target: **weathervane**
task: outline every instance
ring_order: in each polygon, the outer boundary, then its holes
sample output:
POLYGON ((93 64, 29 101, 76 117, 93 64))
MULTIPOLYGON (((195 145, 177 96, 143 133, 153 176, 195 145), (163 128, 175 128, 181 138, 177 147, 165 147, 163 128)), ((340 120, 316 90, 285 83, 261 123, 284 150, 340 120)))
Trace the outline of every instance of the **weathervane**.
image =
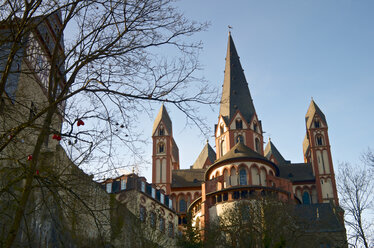
POLYGON ((229 25, 228 24, 229 33, 231 33, 231 29, 233 29, 233 27, 229 25))

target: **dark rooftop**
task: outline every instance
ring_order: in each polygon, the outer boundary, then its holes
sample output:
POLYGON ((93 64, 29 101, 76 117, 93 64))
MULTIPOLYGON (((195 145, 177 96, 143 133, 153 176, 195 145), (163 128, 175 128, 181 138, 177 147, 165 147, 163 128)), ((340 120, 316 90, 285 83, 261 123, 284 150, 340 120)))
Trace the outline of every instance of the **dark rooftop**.
POLYGON ((206 144, 199 155, 195 162, 192 166, 192 169, 203 169, 204 167, 204 165, 207 160, 207 158, 210 162, 210 164, 213 164, 216 158, 216 154, 213 149, 209 144, 210 143, 206 143, 206 144))
POLYGON ((173 170, 172 173, 172 178, 173 178, 171 186, 172 188, 185 187, 200 187, 203 181, 204 181, 204 177, 205 169, 185 169, 183 170, 173 170))
POLYGON ((342 210, 338 207, 334 206, 329 203, 321 203, 317 204, 306 205, 308 204, 295 205, 295 212, 298 219, 300 223, 306 231, 317 232, 332 232, 343 231, 345 230, 344 225, 340 220, 337 212, 342 210))
POLYGON ((255 113, 255 110, 246 79, 232 38, 230 32, 228 41, 227 50, 225 70, 223 87, 222 91, 222 95, 220 107, 220 113, 224 118, 226 125, 233 118, 237 110, 239 110, 247 122, 250 122, 252 118, 255 113))
POLYGON ((292 163, 290 164, 285 164, 279 165, 280 177, 287 179, 288 179, 293 182, 308 181, 313 181, 315 180, 315 176, 313 174, 313 169, 311 164, 309 163, 292 163))

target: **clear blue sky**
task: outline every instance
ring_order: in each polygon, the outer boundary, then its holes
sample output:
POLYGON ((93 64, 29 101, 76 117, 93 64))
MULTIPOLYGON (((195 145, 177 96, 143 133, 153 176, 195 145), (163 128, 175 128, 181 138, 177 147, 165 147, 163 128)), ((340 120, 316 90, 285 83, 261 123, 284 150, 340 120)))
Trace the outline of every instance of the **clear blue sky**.
MULTIPOLYGON (((258 116, 262 120, 265 142, 270 137, 284 157, 294 162, 303 162, 302 143, 305 133, 305 123, 304 118, 312 96, 324 113, 328 121, 331 147, 335 170, 340 162, 344 161, 354 163, 359 162, 359 155, 369 147, 374 149, 374 1, 364 0, 282 0, 251 0, 229 1, 207 0, 203 1, 190 0, 177 3, 180 9, 188 17, 198 21, 209 21, 211 24, 208 31, 198 34, 195 38, 203 41, 204 47, 200 58, 204 68, 202 73, 209 83, 221 89, 222 84, 228 32, 228 25, 233 26, 232 35, 247 79, 258 116)), ((197 128, 185 126, 185 117, 171 106, 166 105, 173 123, 174 137, 179 147, 181 168, 189 168, 194 162, 204 145, 207 137, 203 137, 197 128)), ((208 124, 212 129, 210 143, 214 147, 213 128, 217 121, 219 106, 215 106, 213 111, 207 107, 202 108, 202 115, 207 116, 208 124)), ((151 181, 151 168, 142 168, 141 173, 151 181)), ((144 133, 151 135, 152 122, 144 126, 144 133)), ((148 144, 146 156, 151 160, 151 143, 148 144)), ((157 115, 159 105, 156 110, 153 117, 157 115)))

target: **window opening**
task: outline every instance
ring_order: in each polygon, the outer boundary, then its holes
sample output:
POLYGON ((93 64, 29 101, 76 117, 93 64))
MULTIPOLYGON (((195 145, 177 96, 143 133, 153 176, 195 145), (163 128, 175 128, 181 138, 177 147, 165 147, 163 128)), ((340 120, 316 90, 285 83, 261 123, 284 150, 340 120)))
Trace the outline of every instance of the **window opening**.
POLYGON ((145 221, 145 216, 146 212, 145 207, 141 206, 140 207, 140 221, 143 222, 145 221))
POLYGON ((163 126, 160 126, 159 131, 159 136, 164 136, 164 130, 163 126))
POLYGON ((306 191, 305 191, 302 196, 303 204, 308 204, 309 206, 310 202, 310 196, 308 192, 306 191))
POLYGON ((180 199, 179 204, 179 211, 182 212, 186 212, 187 208, 187 203, 184 199, 180 199))
POLYGON ((240 184, 241 185, 247 185, 247 174, 245 169, 243 167, 242 170, 241 168, 239 172, 240 178, 239 182, 240 184))
POLYGON ((111 193, 112 191, 112 183, 107 183, 106 185, 106 189, 107 193, 111 193))
POLYGON ((255 141, 255 148, 257 152, 260 152, 260 142, 258 138, 256 138, 255 141))
POLYGON ((320 128, 320 123, 317 119, 315 122, 314 120, 314 124, 315 128, 320 128))
POLYGON ((171 239, 174 235, 174 228, 173 223, 169 222, 168 225, 168 235, 171 239))
POLYGON ((121 181, 121 190, 125 190, 126 188, 126 181, 127 180, 123 179, 121 181))
POLYGON ((150 224, 153 229, 156 225, 156 216, 154 212, 150 212, 150 224))
POLYGON ((164 218, 160 218, 159 224, 159 228, 161 232, 164 232, 165 230, 165 219, 164 218))
POLYGON ((243 128, 242 121, 243 120, 237 119, 236 122, 236 129, 242 129, 243 128))
POLYGON ((160 153, 164 153, 164 147, 165 149, 164 144, 165 143, 160 143, 158 147, 159 148, 158 151, 160 153))
POLYGON ((225 140, 222 140, 221 142, 221 146, 220 149, 221 147, 220 151, 222 157, 224 155, 225 147, 225 140))
POLYGON ((228 201, 228 193, 224 193, 223 196, 223 201, 228 201))

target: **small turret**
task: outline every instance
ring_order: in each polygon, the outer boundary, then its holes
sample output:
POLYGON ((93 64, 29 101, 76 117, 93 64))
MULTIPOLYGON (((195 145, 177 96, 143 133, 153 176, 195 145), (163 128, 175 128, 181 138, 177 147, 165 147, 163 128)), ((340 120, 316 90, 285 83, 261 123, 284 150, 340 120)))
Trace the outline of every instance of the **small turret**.
POLYGON ((313 170, 316 180, 316 185, 318 197, 318 202, 321 203, 333 201, 338 206, 338 199, 331 153, 328 132, 328 127, 325 115, 323 113, 313 99, 312 99, 305 118, 306 126, 306 135, 303 142, 304 160, 312 164, 313 166, 313 170))
POLYGON ((153 145, 152 168, 152 182, 159 188, 164 190, 166 194, 170 194, 171 189, 172 175, 172 170, 179 169, 179 152, 178 147, 173 137, 172 130, 172 123, 164 105, 162 105, 154 123, 152 133, 153 145))

